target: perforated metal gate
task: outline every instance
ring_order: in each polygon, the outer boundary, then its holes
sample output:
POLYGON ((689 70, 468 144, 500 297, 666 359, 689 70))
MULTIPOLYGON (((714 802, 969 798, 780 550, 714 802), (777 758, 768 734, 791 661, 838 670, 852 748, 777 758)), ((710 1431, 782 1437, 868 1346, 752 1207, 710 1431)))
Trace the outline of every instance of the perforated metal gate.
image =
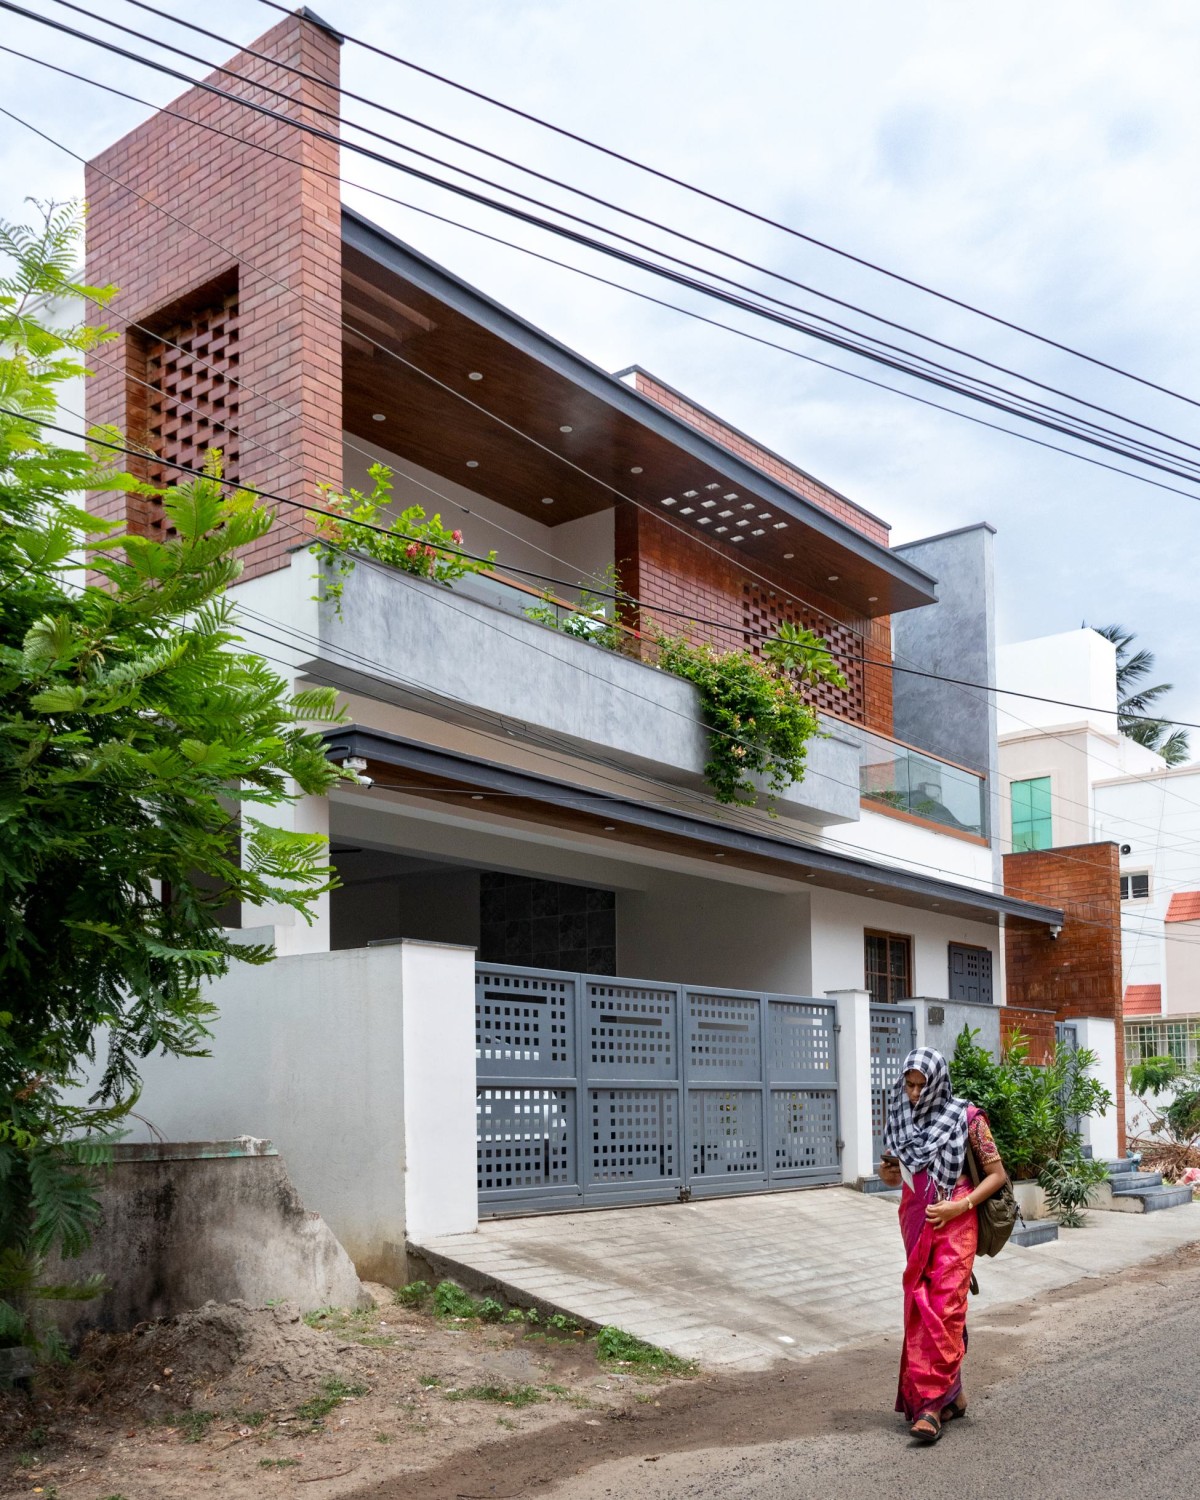
POLYGON ((883 1135, 886 1119, 888 1089, 900 1073, 904 1058, 914 1047, 915 1026, 912 1011, 889 1006, 872 1006, 870 1010, 870 1035, 872 1122, 874 1159, 878 1162, 883 1146, 883 1135))
POLYGON ((835 1008, 824 1001, 480 964, 476 975, 478 1176, 481 1213, 490 1214, 648 1201, 838 1181, 839 1165, 835 1008))

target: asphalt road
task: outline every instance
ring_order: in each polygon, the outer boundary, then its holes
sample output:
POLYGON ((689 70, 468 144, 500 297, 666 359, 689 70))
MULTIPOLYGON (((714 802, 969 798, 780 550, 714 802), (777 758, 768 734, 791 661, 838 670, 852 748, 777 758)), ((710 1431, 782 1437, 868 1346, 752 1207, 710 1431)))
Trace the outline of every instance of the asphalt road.
MULTIPOLYGON (((994 1354, 972 1351, 979 1378, 973 1389, 969 1356, 966 1386, 974 1408, 966 1421, 951 1424, 935 1448, 917 1447, 881 1401, 878 1384, 831 1390, 827 1423, 814 1422, 815 1410, 806 1412, 808 1435, 754 1446, 721 1446, 624 1458, 592 1467, 539 1492, 547 1500, 793 1500, 900 1495, 927 1500, 980 1500, 1013 1496, 1026 1500, 1168 1500, 1200 1494, 1200 1259, 1186 1252, 1159 1266, 1128 1273, 1097 1290, 1094 1283, 1007 1326, 1003 1317, 978 1319, 978 1342, 994 1354), (1007 1342, 1008 1358, 993 1352, 1007 1342)), ((815 1370, 808 1401, 822 1403, 822 1383, 815 1370)))

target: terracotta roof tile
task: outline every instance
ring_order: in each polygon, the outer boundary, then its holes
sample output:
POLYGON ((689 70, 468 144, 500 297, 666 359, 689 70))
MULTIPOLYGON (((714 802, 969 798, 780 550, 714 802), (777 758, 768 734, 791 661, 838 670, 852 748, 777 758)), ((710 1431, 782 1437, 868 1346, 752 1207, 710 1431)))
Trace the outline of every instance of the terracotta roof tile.
POLYGON ((1161 984, 1140 984, 1127 986, 1124 995, 1124 1014, 1129 1015, 1157 1015, 1161 1013, 1161 984))
POLYGON ((1200 920, 1200 891, 1174 892, 1164 921, 1173 922, 1200 920))

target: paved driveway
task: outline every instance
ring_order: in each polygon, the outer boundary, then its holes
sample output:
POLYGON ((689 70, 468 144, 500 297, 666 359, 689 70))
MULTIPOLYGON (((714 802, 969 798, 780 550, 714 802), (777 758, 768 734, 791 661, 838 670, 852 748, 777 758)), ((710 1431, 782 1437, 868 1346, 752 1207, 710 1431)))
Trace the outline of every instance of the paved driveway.
MULTIPOLYGON (((699 1202, 484 1221, 476 1234, 433 1239, 423 1247, 436 1268, 478 1286, 493 1285, 518 1304, 537 1301, 598 1324, 612 1324, 710 1368, 761 1369, 779 1359, 808 1357, 899 1326, 902 1255, 895 1202, 840 1187, 699 1202)), ((1084 1229, 1061 1231, 1058 1242, 1027 1248, 1009 1245, 998 1258, 976 1264, 982 1294, 972 1302, 979 1310, 1018 1301, 1086 1277, 1114 1272, 1200 1239, 1200 1203, 1148 1215, 1092 1212, 1084 1229)))

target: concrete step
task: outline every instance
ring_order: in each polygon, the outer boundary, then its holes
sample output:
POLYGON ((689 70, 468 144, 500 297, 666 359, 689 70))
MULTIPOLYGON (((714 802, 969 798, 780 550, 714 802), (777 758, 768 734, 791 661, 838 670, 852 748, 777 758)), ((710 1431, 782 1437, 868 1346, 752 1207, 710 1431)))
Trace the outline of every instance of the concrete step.
POLYGON ((1123 1172, 1119 1174, 1113 1173, 1109 1175, 1108 1182, 1113 1192, 1117 1194, 1136 1189, 1161 1186, 1163 1180, 1160 1173, 1123 1172))
POLYGON ((1137 1158, 1127 1157, 1115 1160, 1106 1160, 1104 1164, 1110 1176, 1119 1175, 1124 1175, 1137 1170, 1138 1162, 1137 1158))
POLYGON ((1098 1210, 1134 1213, 1146 1213, 1181 1206, 1191 1202, 1192 1192, 1190 1187, 1169 1187, 1160 1183, 1152 1186, 1135 1186, 1114 1191, 1109 1183, 1102 1183, 1094 1191, 1087 1207, 1098 1210))
POLYGON ((879 1194, 894 1190, 890 1189, 877 1174, 867 1177, 859 1178, 854 1185, 859 1191, 869 1194, 879 1194))
POLYGON ((1054 1220, 1033 1220, 1024 1223, 1018 1221, 1010 1238, 1010 1243, 1027 1247, 1057 1240, 1059 1235, 1059 1224, 1054 1220))

